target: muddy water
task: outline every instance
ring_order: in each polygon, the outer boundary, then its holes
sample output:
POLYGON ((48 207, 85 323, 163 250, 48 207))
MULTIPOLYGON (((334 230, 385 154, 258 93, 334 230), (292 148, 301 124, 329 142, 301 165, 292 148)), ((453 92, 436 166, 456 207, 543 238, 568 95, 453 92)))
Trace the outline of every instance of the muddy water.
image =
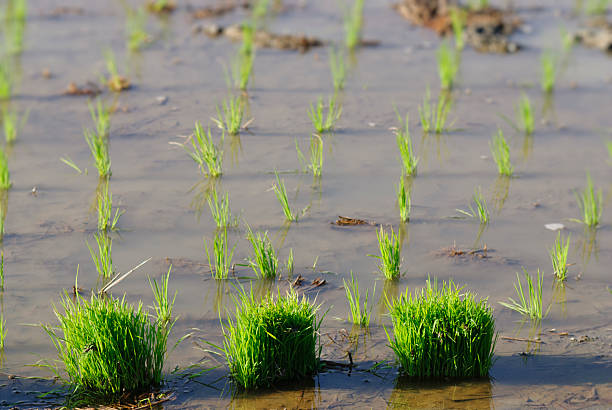
MULTIPOLYGON (((526 48, 515 56, 481 55, 468 48, 462 53, 460 78, 451 115, 454 131, 438 136, 421 136, 416 112, 428 83, 437 95, 435 52, 439 39, 431 32, 409 26, 382 1, 366 4, 365 37, 383 41, 380 47, 358 50, 343 94, 344 110, 335 135, 325 137, 325 163, 320 183, 294 172, 299 166, 293 140, 306 149, 311 127, 306 111, 310 102, 332 90, 325 48, 304 54, 258 49, 249 99, 252 124, 238 139, 226 138, 224 174, 217 187, 230 195, 231 206, 256 230, 269 230, 284 259, 292 247, 298 271, 309 281, 322 276, 328 284, 308 292, 327 311, 322 338, 324 359, 348 363, 345 351, 351 351, 356 368, 328 370, 310 382, 249 395, 233 391, 224 367, 190 381, 174 374, 168 382, 176 397, 167 407, 370 407, 514 407, 527 406, 606 407, 612 405, 611 356, 612 334, 610 280, 612 236, 609 207, 612 171, 603 141, 612 139, 609 109, 612 63, 608 55, 578 46, 573 49, 548 109, 539 90, 538 58, 542 49, 560 49, 559 26, 575 29, 581 22, 570 14, 574 2, 545 2, 537 10, 527 1, 514 3, 531 30, 513 37, 526 48), (491 301, 501 336, 519 339, 541 337, 541 344, 499 338, 491 380, 420 384, 398 379, 395 367, 382 366, 367 372, 376 362, 393 360, 383 327, 390 324, 379 298, 422 286, 428 275, 452 279, 491 301), (337 228, 329 224, 340 214, 399 226, 394 194, 401 170, 391 127, 396 125, 393 104, 412 117, 413 138, 420 158, 418 175, 413 181, 411 222, 404 227, 403 268, 406 272, 396 287, 385 284, 376 268, 377 241, 374 227, 337 228), (546 274, 544 300, 551 303, 550 315, 536 328, 496 303, 514 295, 513 283, 522 266, 532 273, 541 268, 546 274), (369 334, 352 333, 341 282, 353 270, 363 288, 376 288, 373 325, 369 334), (586 170, 606 195, 602 225, 593 237, 568 219, 580 216, 573 193, 584 186, 586 170), (548 251, 556 234, 543 228, 549 222, 563 222, 571 235, 570 278, 564 291, 553 291, 548 251), (516 133, 498 115, 511 116, 522 91, 536 104, 538 124, 531 140, 516 133), (487 143, 499 124, 509 139, 516 178, 499 180, 487 143), (454 218, 457 208, 466 208, 475 187, 480 186, 494 211, 492 222, 480 236, 476 221, 454 218), (282 171, 293 205, 311 208, 300 222, 287 226, 271 188, 274 169, 282 171), (455 245, 462 250, 487 244, 489 260, 445 256, 439 250, 455 245)), ((204 259, 203 237, 211 238, 214 228, 204 197, 207 184, 181 148, 167 144, 189 134, 196 119, 206 124, 226 92, 223 67, 237 47, 224 39, 213 40, 192 33, 193 26, 183 5, 169 19, 150 18, 148 28, 156 41, 138 55, 124 55, 124 12, 117 2, 88 3, 82 15, 49 15, 58 6, 83 7, 83 3, 54 1, 32 2, 26 35, 26 50, 21 57, 22 79, 14 101, 20 109, 31 109, 27 126, 10 152, 11 179, 4 245, 6 288, 1 297, 7 332, 3 373, 47 377, 45 370, 27 365, 56 357, 48 339, 37 323, 55 323, 52 306, 74 282, 76 267, 80 265, 79 285, 90 290, 97 282, 85 241, 93 242, 97 177, 81 130, 91 125, 85 99, 60 95, 69 82, 95 81, 104 70, 103 50, 110 45, 116 52, 121 70, 130 74, 135 88, 120 95, 111 128, 112 193, 125 211, 114 239, 113 261, 122 272, 151 256, 153 260, 118 287, 115 293, 152 303, 146 275, 159 276, 173 263, 171 291, 177 290, 175 339, 191 331, 194 335, 170 354, 168 368, 185 367, 204 359, 204 367, 216 364, 218 359, 195 347, 198 340, 221 341, 218 310, 232 309, 230 285, 212 280, 204 259), (80 176, 58 160, 67 155, 90 173, 80 176), (40 74, 45 67, 54 75, 48 80, 40 74), (167 96, 167 104, 159 105, 157 96, 167 96)), ((339 42, 342 38, 341 12, 334 2, 284 2, 292 8, 270 20, 269 28, 277 32, 302 32, 339 42)), ((41 403, 34 392, 54 390, 51 382, 4 378, 0 390, 1 405, 41 403)), ((236 261, 249 256, 250 250, 242 229, 230 232, 230 241, 236 244, 236 261)), ((242 10, 215 20, 220 24, 239 22, 247 15, 242 10)), ((254 282, 259 292, 276 285, 254 282)), ((237 275, 250 274, 239 267, 237 275)))

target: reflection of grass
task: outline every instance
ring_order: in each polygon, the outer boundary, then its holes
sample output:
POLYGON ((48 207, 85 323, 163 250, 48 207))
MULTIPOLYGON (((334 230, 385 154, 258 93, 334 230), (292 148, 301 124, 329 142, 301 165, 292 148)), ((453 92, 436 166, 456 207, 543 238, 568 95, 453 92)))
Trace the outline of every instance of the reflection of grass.
MULTIPOLYGON (((349 283, 343 279, 343 284, 350 310, 352 323, 361 327, 368 327, 370 320, 371 310, 368 306, 369 290, 366 290, 363 306, 361 304, 361 294, 359 290, 358 282, 355 278, 351 270, 351 279, 349 283)), ((375 291, 375 287, 372 296, 373 298, 375 291)))
POLYGON ((495 324, 491 308, 487 304, 486 299, 477 301, 474 295, 456 286, 452 281, 444 282, 440 288, 436 280, 432 281, 428 279, 426 287, 412 296, 407 292, 389 303, 389 309, 393 324, 393 336, 387 333, 390 345, 401 367, 399 371, 409 376, 421 379, 452 377, 486 377, 491 366, 496 339, 495 324))
POLYGON ((221 350, 227 358, 231 375, 235 382, 247 390, 270 386, 280 381, 300 379, 311 375, 318 369, 320 352, 318 332, 321 323, 316 314, 318 307, 313 305, 304 297, 300 299, 296 293, 292 292, 283 297, 266 296, 258 302, 252 290, 248 293, 242 290, 237 300, 236 312, 234 318, 229 318, 223 325, 224 342, 221 350))
POLYGON ((551 259, 553 267, 553 272, 556 277, 560 282, 564 282, 567 278, 567 269, 568 265, 567 262, 570 239, 569 235, 566 240, 562 239, 559 231, 552 248, 549 252, 551 259))
POLYGON ((592 180, 589 174, 587 174, 587 186, 582 193, 576 193, 577 201, 582 213, 582 219, 572 219, 582 223, 591 228, 595 227, 599 224, 602 212, 603 198, 601 188, 595 194, 595 192, 592 180))
POLYGON ((583 233, 582 237, 578 240, 576 246, 578 251, 581 255, 583 265, 587 265, 589 263, 591 255, 594 253, 597 260, 598 252, 598 246, 596 238, 597 230, 586 226, 583 233))
POLYGON ((511 298, 509 298, 509 303, 498 302, 503 306, 535 320, 541 320, 548 312, 544 312, 543 307, 542 293, 544 276, 538 268, 536 279, 533 279, 524 268, 523 268, 527 288, 527 294, 524 290, 518 272, 517 275, 517 282, 514 287, 518 297, 518 302, 511 298))

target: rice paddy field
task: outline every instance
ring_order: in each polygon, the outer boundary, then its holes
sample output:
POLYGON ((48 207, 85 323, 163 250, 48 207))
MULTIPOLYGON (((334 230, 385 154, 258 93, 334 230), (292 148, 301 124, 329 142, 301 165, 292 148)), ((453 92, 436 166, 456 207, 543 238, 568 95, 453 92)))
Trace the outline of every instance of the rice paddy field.
POLYGON ((612 61, 610 54, 566 39, 590 25, 593 12, 611 24, 610 2, 555 0, 490 1, 522 22, 509 39, 522 47, 515 53, 481 53, 468 44, 457 54, 454 38, 408 22, 387 0, 368 0, 363 4, 362 44, 347 52, 345 27, 354 3, 315 0, 266 1, 256 26, 271 33, 314 36, 325 44, 296 51, 234 42, 229 35, 207 36, 211 25, 225 27, 251 20, 261 9, 238 7, 213 17, 197 19, 196 10, 232 3, 208 0, 178 1, 172 13, 134 12, 145 3, 132 1, 29 0, 20 48, 4 23, 4 61, 10 67, 12 90, 0 105, 22 117, 15 140, 4 145, 12 185, 3 191, 3 289, 0 293, 3 341, 0 381, 0 408, 60 407, 67 392, 45 365, 55 365, 59 355, 42 325, 59 326, 54 309, 61 310, 62 296, 80 287, 85 298, 108 283, 108 278, 148 261, 107 292, 148 308, 156 303, 147 278, 161 279, 170 269, 169 297, 176 293, 171 330, 159 406, 170 408, 309 408, 345 406, 355 408, 601 408, 612 407, 612 147, 612 61), (428 278, 451 281, 482 298, 488 298, 498 335, 489 378, 419 381, 402 376, 386 335, 393 330, 387 302, 425 287, 428 278), (225 331, 220 322, 236 312, 238 283, 260 296, 293 288, 319 306, 322 371, 306 380, 246 392, 232 382, 224 355, 218 355, 225 331), (264 231, 279 260, 276 278, 251 267, 257 233, 265 254, 264 231), (345 286, 356 281, 370 316, 368 327, 353 326, 345 286), (380 229, 399 240, 400 269, 381 272, 380 229), (222 132, 215 120, 224 121, 223 105, 231 95, 244 110, 239 129, 222 132), (233 217, 219 230, 207 203, 213 192, 228 200, 233 217), (200 167, 191 157, 194 126, 199 121, 203 140, 210 138, 214 147, 200 167), (101 142, 104 137, 110 177, 101 179, 89 145, 101 142), (118 72, 132 87, 115 93, 106 86, 111 49, 118 72), (451 52, 450 85, 442 92, 438 64, 443 43, 451 52), (341 58, 346 72, 344 87, 335 92, 330 59, 341 58), (112 240, 112 268, 90 255, 107 255, 99 231, 112 240), (398 209, 398 187, 402 178, 409 202, 409 214, 398 209), (112 106, 108 126, 95 130, 94 118, 112 106), (110 220, 100 222, 98 213, 112 192, 110 220), (237 90, 242 68, 253 64, 244 92, 237 90), (424 99, 429 92, 434 118, 428 133, 424 99), (215 244, 224 243, 232 259, 216 259, 215 244), (552 265, 551 249, 562 255, 567 242, 567 259, 552 265), (409 134, 411 147, 398 150, 398 136, 409 134), (209 165, 211 156, 222 158, 219 177, 209 165), (527 310, 526 315, 500 304, 513 305, 509 298, 527 310), (547 56, 552 56, 553 90, 547 72, 547 56), (446 124, 436 131, 435 116, 446 115, 446 124), (289 216, 279 201, 284 183, 289 216), (401 157, 411 151, 414 170, 401 157), (524 270, 533 280, 530 298, 524 270), (99 90, 100 112, 91 93, 99 90), (135 24, 143 35, 127 35, 135 24), (522 119, 533 116, 533 132, 522 119), (519 280, 527 301, 517 295, 519 280), (92 140, 86 141, 84 129, 91 129, 92 140), (319 97, 323 107, 317 124, 319 97), (538 295, 538 270, 543 284, 538 295))

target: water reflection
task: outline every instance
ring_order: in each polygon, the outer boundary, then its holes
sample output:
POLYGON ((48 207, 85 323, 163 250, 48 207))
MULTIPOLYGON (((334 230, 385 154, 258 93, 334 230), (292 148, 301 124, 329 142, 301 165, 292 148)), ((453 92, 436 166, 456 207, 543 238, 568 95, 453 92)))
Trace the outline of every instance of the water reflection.
POLYGON ((382 317, 388 313, 387 301, 390 302, 395 299, 399 298, 399 280, 393 280, 385 279, 383 283, 383 288, 382 293, 378 301, 376 312, 377 323, 381 324, 382 317))
POLYGON ((315 409, 321 406, 321 392, 319 386, 316 385, 314 378, 309 378, 303 380, 298 383, 293 383, 282 386, 278 386, 272 390, 265 390, 254 392, 246 392, 239 389, 234 389, 231 400, 228 407, 235 409, 253 409, 276 408, 307 409, 315 409))
POLYGON ((209 196, 216 190, 219 183, 220 179, 219 177, 212 177, 210 178, 205 178, 199 181, 195 184, 189 189, 188 193, 194 193, 194 195, 190 205, 191 208, 195 213, 197 221, 199 222, 202 212, 205 206, 208 202, 209 196))
POLYGON ((499 214, 503 208, 504 205, 509 193, 509 189, 510 185, 511 177, 499 175, 496 180, 493 186, 493 200, 494 210, 499 214))
POLYGON ((468 409, 493 408, 492 384, 489 378, 487 378, 456 382, 420 382, 413 379, 402 377, 397 377, 395 384, 388 401, 388 409, 401 408, 449 408, 458 409, 463 408, 468 409))
POLYGON ((597 231, 595 228, 585 227, 583 234, 576 242, 576 248, 578 252, 581 256, 583 267, 587 266, 590 260, 592 254, 594 254, 597 261, 598 255, 599 250, 596 238, 597 231))

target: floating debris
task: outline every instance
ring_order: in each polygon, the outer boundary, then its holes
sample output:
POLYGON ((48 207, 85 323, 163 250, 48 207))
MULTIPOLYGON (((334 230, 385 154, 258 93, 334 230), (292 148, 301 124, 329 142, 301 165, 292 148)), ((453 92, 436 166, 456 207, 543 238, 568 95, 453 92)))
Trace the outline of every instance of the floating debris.
POLYGON ((563 224, 559 223, 550 223, 544 225, 546 229, 553 231, 556 231, 561 230, 565 228, 563 224))
POLYGON ((88 82, 82 86, 78 86, 75 82, 71 82, 68 86, 66 90, 63 94, 65 95, 80 96, 95 96, 101 93, 102 91, 98 86, 98 85, 92 82, 88 82))
MULTIPOLYGON (((296 50, 303 53, 314 47, 319 47, 325 45, 325 42, 317 38, 303 35, 279 34, 271 33, 265 30, 257 30, 254 34, 254 43, 257 47, 264 48, 272 48, 284 50, 296 50)), ((242 41, 242 25, 236 24, 225 27, 214 24, 204 27, 203 32, 207 35, 212 38, 223 36, 227 37, 233 41, 242 41)))
POLYGON ((333 222, 331 222, 331 224, 339 226, 344 226, 365 225, 375 226, 379 224, 373 222, 355 218, 351 218, 342 216, 338 216, 337 220, 333 222))

